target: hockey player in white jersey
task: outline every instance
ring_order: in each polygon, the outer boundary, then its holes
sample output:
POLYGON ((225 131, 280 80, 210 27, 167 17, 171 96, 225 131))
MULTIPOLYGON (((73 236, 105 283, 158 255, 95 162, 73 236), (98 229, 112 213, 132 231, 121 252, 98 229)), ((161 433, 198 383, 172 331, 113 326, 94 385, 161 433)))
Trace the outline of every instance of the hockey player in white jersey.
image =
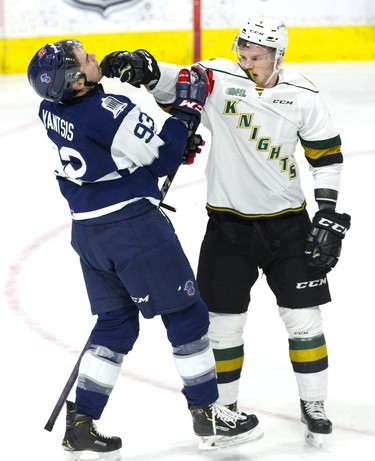
MULTIPOLYGON (((239 385, 244 356, 243 332, 252 289, 261 269, 276 299, 280 316, 285 325, 289 340, 289 355, 298 385, 302 421, 306 426, 306 441, 316 446, 322 445, 323 435, 332 433, 332 424, 325 413, 324 402, 327 396, 328 358, 320 305, 331 301, 326 274, 336 265, 341 252, 342 240, 350 226, 350 215, 335 212, 343 160, 340 135, 335 127, 316 87, 299 73, 281 68, 288 43, 286 26, 281 20, 257 15, 247 21, 236 36, 233 47, 238 62, 220 58, 198 62, 209 76, 210 92, 202 113, 202 121, 212 134, 211 147, 206 168, 208 225, 200 253, 197 281, 210 312, 209 336, 214 350, 218 375, 220 402, 230 408, 237 408, 239 385), (306 209, 306 200, 301 187, 298 166, 294 156, 298 142, 302 146, 314 180, 315 199, 319 208, 311 222, 306 209)), ((102 65, 105 75, 119 78, 136 86, 143 83, 137 56, 127 52, 115 52, 105 58, 102 65)), ((179 69, 176 65, 158 62, 159 74, 151 91, 158 103, 166 107, 174 102, 174 87, 179 69)), ((265 337, 265 341, 272 345, 272 338, 265 337)))

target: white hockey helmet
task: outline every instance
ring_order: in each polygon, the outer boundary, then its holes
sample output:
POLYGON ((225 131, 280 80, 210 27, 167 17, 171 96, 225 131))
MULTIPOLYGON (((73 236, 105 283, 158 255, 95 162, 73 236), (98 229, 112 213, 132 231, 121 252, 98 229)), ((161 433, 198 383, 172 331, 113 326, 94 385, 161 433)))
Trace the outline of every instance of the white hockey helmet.
POLYGON ((243 40, 262 46, 275 49, 275 60, 281 62, 285 54, 288 42, 288 38, 287 29, 283 21, 273 18, 259 15, 249 19, 240 30, 235 39, 233 48, 237 50, 239 46, 239 41, 243 40))

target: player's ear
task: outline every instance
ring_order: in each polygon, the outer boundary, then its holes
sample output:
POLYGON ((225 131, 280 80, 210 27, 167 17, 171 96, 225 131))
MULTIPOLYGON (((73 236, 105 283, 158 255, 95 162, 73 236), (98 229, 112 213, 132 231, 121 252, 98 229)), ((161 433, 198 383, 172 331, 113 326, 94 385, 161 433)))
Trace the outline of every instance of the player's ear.
POLYGON ((80 90, 84 88, 85 84, 85 82, 83 78, 79 78, 77 81, 72 84, 72 88, 75 90, 80 90))

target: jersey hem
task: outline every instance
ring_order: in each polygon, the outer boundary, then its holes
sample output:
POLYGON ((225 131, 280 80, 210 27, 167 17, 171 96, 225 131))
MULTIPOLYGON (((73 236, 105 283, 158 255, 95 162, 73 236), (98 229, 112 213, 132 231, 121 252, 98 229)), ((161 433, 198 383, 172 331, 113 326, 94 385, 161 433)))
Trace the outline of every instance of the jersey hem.
POLYGON ((306 201, 304 201, 300 207, 294 208, 290 208, 282 210, 277 212, 271 213, 265 213, 249 214, 243 213, 234 209, 223 207, 216 207, 211 205, 207 203, 206 205, 206 209, 211 212, 215 212, 226 213, 238 216, 243 218, 250 219, 255 219, 268 218, 277 217, 288 214, 295 213, 299 213, 305 210, 306 206, 306 201))

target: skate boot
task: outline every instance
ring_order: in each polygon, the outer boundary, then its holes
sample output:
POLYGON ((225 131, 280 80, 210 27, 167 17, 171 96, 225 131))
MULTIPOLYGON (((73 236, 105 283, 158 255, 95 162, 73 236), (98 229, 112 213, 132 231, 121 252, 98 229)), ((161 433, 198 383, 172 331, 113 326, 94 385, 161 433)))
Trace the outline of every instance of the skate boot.
POLYGON ((204 407, 189 405, 189 409, 193 419, 193 426, 195 434, 200 437, 199 449, 204 450, 208 450, 227 447, 238 444, 257 440, 263 437, 263 433, 258 424, 258 418, 254 415, 248 415, 244 413, 233 412, 226 407, 215 403, 204 407))
POLYGON ((324 405, 324 401, 306 401, 300 400, 301 412, 301 420, 307 427, 305 433, 305 438, 306 442, 315 447, 320 448, 323 443, 323 435, 332 433, 332 424, 325 414, 324 405))
POLYGON ((111 455, 104 457, 113 461, 118 460, 122 457, 118 450, 122 447, 122 440, 118 437, 108 437, 103 435, 98 432, 92 418, 86 415, 78 414, 76 405, 68 400, 67 403, 66 430, 62 444, 64 450, 71 452, 73 456, 68 457, 71 460, 80 460, 80 455, 84 452, 91 452, 98 453, 97 460, 105 459, 99 455, 105 453, 111 455))

